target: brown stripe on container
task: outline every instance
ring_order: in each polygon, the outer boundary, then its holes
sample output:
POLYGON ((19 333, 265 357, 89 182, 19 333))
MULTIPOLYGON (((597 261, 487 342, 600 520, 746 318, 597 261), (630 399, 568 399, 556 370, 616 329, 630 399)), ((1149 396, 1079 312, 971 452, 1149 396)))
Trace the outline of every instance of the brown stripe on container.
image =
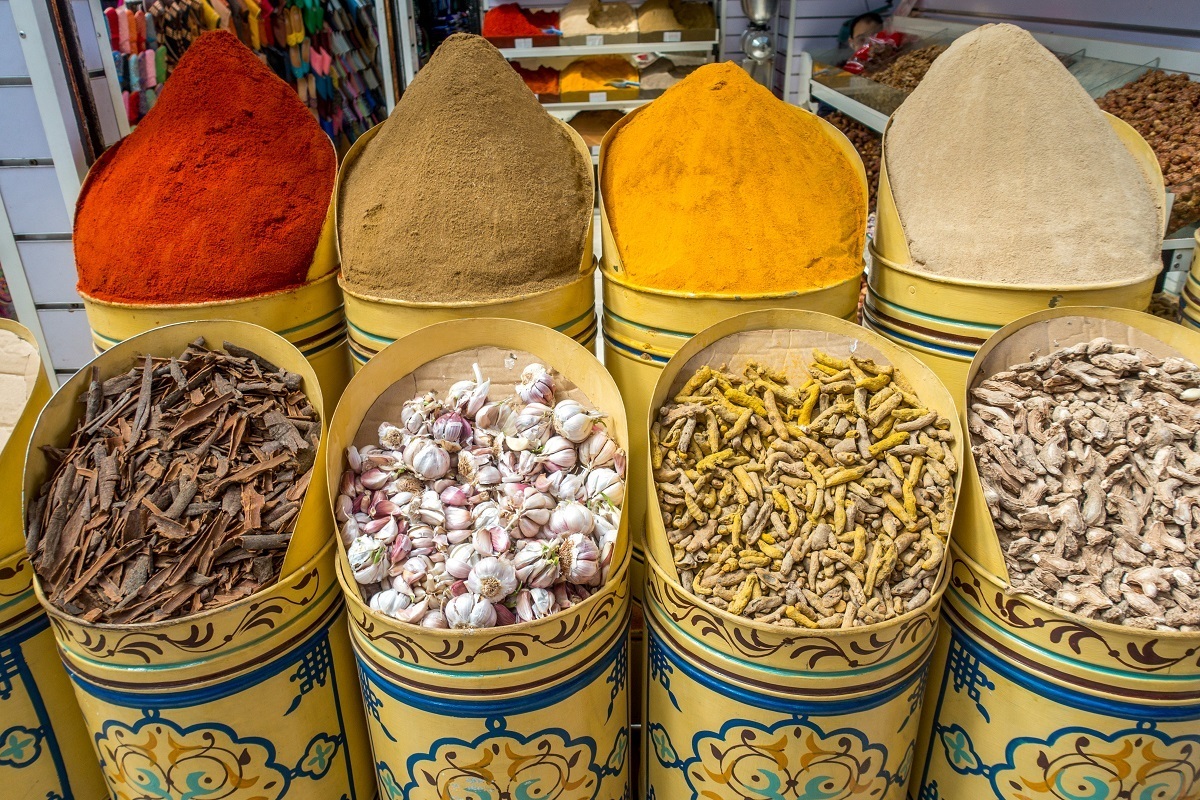
POLYGON ((864 308, 870 315, 895 327, 920 333, 931 338, 954 342, 971 349, 978 349, 985 343, 986 339, 963 336, 932 329, 896 319, 880 311, 878 307, 871 303, 868 294, 868 301, 864 304, 864 308))
POLYGON ((943 612, 954 619, 959 626, 970 631, 975 638, 986 643, 986 647, 1033 673, 1044 675, 1093 695, 1103 695, 1108 694, 1164 704, 1200 701, 1200 691, 1167 693, 1163 692, 1132 690, 1116 687, 1111 684, 1088 680, 1054 669, 1025 657, 985 633, 965 619, 954 607, 951 602, 943 603, 943 612))

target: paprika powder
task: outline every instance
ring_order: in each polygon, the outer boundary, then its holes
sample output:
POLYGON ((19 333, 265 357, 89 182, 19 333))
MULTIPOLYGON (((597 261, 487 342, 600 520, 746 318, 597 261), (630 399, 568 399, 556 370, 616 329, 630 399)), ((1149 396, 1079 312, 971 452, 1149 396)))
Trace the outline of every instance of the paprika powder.
POLYGON ((544 28, 553 28, 557 26, 557 12, 534 12, 537 17, 520 7, 519 3, 506 3, 491 8, 485 13, 482 27, 484 37, 528 37, 542 35, 544 28))
POLYGON ((73 239, 81 293, 100 301, 139 304, 183 304, 243 298, 296 287, 310 279, 309 270, 332 197, 337 165, 332 143, 291 87, 280 79, 231 33, 218 31, 202 34, 178 62, 157 103, 131 135, 105 154, 93 169, 77 203, 73 239))

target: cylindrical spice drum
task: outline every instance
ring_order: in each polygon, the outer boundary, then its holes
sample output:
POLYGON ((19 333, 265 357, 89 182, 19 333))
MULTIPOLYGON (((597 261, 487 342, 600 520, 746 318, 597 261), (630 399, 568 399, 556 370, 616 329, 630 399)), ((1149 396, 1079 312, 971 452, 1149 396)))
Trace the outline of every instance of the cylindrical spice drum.
MULTIPOLYGON (((20 798, 70 797, 97 800, 105 793, 103 779, 94 762, 89 739, 68 678, 59 661, 48 619, 38 604, 33 590, 33 570, 25 552, 20 494, 21 478, 26 448, 39 412, 51 395, 45 369, 39 366, 36 384, 6 444, 0 451, 0 552, 8 554, 0 559, 0 781, 20 798)), ((0 320, 0 330, 8 331, 32 345, 40 364, 36 341, 26 328, 10 320, 0 320)))
MULTIPOLYGON (((530 321, 556 330, 593 350, 597 334, 592 223, 589 219, 577 278, 562 286, 517 296, 480 301, 415 302, 377 297, 356 292, 341 281, 349 332, 350 350, 355 371, 391 343, 432 324, 459 319, 500 318, 530 321)), ((346 175, 367 144, 380 130, 381 122, 361 136, 347 153, 338 177, 333 206, 340 209, 339 199, 346 175)), ((556 118, 584 159, 590 162, 590 151, 578 132, 556 118)), ((594 191, 592 174, 589 169, 587 190, 589 194, 594 191)))
MULTIPOLYGON (((302 503, 281 577, 270 587, 216 610, 160 622, 123 625, 90 623, 52 606, 36 585, 38 598, 49 615, 62 659, 68 670, 111 796, 117 800, 195 797, 284 799, 373 798, 373 773, 341 593, 335 579, 334 543, 327 535, 327 490, 320 452, 312 481, 302 503)), ((189 322, 157 329, 117 344, 65 384, 46 407, 32 436, 25 477, 25 498, 34 497, 51 472, 43 447, 64 445, 74 429, 95 366, 102 380, 126 372, 146 355, 175 356, 200 337, 215 347, 229 340, 302 377, 302 389, 318 410, 323 402, 315 371, 294 346, 263 328, 239 321, 189 322)))
POLYGON ((1200 330, 1200 230, 1195 235, 1196 240, 1191 267, 1182 291, 1182 301, 1183 313, 1181 321, 1185 326, 1200 330))
MULTIPOLYGON (((339 578, 346 594, 381 796, 385 800, 463 797, 616 799, 629 797, 629 543, 623 513, 610 581, 581 603, 533 622, 475 630, 435 629, 402 622, 372 611, 339 548, 339 578)), ((622 448, 628 445, 627 425, 617 388, 591 352, 546 327, 517 321, 495 319, 440 323, 405 337, 376 355, 352 380, 331 425, 327 465, 331 491, 335 496, 347 446, 377 441, 376 428, 414 394, 428 389, 445 390, 459 372, 477 362, 493 383, 517 382, 520 372, 500 378, 534 359, 557 371, 608 416, 608 430, 622 448)))
MULTIPOLYGON (((1200 634, 1138 629, 1081 617, 1011 590, 1004 558, 972 455, 964 463, 963 491, 950 554, 950 579, 929 676, 910 798, 924 800, 970 797, 1022 800, 1062 800, 1066 798, 1151 798, 1155 800, 1195 800, 1200 797, 1200 634)), ((1041 311, 1005 326, 979 350, 967 379, 967 388, 1030 356, 1101 337, 1146 348, 1155 354, 1200 359, 1200 335, 1162 319, 1122 309, 1086 307, 1041 311)), ((969 407, 965 388, 962 409, 969 407)))
MULTIPOLYGON (((733 800, 750 797, 902 798, 910 776, 929 657, 936 636, 939 603, 948 577, 943 567, 927 603, 889 621, 860 627, 811 630, 752 621, 707 604, 681 586, 651 476, 647 483, 652 508, 648 521, 648 581, 645 598, 648 660, 645 770, 650 798, 733 800)), ((814 312, 776 310, 741 315, 714 325, 685 345, 667 364, 651 398, 652 416, 709 357, 721 364, 734 351, 780 371, 799 366, 792 355, 817 347, 840 358, 852 353, 892 365, 926 406, 950 420, 954 455, 961 460, 963 437, 952 398, 930 370, 905 351, 852 323, 814 312), (767 346, 768 337, 781 332, 790 337, 767 346)))
MULTIPOLYGON (((620 389, 629 419, 639 421, 632 429, 629 455, 631 492, 627 501, 634 549, 632 571, 635 602, 640 600, 646 577, 644 548, 647 502, 641 491, 646 479, 642 472, 648 447, 647 432, 639 426, 649 410, 650 395, 666 363, 694 334, 720 321, 747 312, 778 308, 818 311, 852 321, 856 320, 861 281, 861 273, 832 286, 793 292, 736 296, 661 290, 638 286, 629 280, 620 255, 601 192, 600 207, 602 243, 603 312, 602 323, 606 366, 620 389)), ((844 152, 859 175, 866 198, 867 190, 866 174, 860 157, 850 141, 832 125, 821 119, 823 129, 844 152)), ((608 144, 640 112, 639 108, 618 120, 603 137, 598 170, 603 174, 608 144)))
MULTIPOLYGON (((885 129, 880 171, 875 237, 870 243, 871 266, 868 275, 868 291, 863 308, 863 324, 912 352, 933 369, 955 396, 961 393, 972 358, 989 336, 1006 324, 1031 312, 1064 306, 1114 306, 1143 312, 1149 305, 1157 276, 1067 287, 1056 285, 1049 274, 1045 285, 1009 285, 929 274, 915 268, 887 176, 887 138, 885 129)), ((1106 112, 1107 120, 1137 161, 1159 197, 1163 231, 1166 227, 1165 190, 1157 159, 1145 140, 1128 124, 1106 112)))

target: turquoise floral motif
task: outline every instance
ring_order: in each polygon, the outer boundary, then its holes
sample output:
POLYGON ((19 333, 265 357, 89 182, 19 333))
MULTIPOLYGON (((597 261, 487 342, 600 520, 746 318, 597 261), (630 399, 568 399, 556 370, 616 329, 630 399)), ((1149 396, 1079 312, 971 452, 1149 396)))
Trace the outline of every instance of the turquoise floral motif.
POLYGON ((693 738, 693 756, 682 763, 672 757, 675 751, 665 731, 651 726, 650 733, 656 756, 664 766, 683 770, 693 800, 704 798, 736 798, 740 800, 841 800, 884 797, 894 779, 885 768, 888 757, 886 748, 869 742, 861 732, 851 729, 839 729, 826 734, 820 727, 806 718, 797 716, 768 725, 749 720, 730 720, 719 732, 702 731, 693 738))
POLYGON ((623 769, 628 752, 629 736, 628 728, 623 727, 618 735, 602 770, 603 775, 619 775, 623 769))
POLYGON ((984 688, 991 690, 995 689, 995 685, 982 670, 979 660, 965 649, 957 640, 952 640, 947 659, 947 667, 952 679, 953 688, 957 693, 966 690, 967 695, 975 704, 977 709, 986 721, 990 722, 990 716, 982 702, 982 692, 984 688))
POLYGON ((403 792, 391 770, 385 762, 377 762, 376 767, 378 778, 378 783, 382 790, 384 800, 400 800, 403 792))
POLYGON ((976 752, 968 734, 961 726, 955 724, 948 727, 944 727, 940 725, 935 725, 935 737, 942 743, 949 766, 958 773, 967 775, 980 774, 985 774, 987 770, 976 752))
POLYGON ((606 679, 606 683, 611 684, 610 699, 607 712, 606 721, 611 717, 617 697, 621 695, 627 684, 628 672, 628 645, 624 643, 621 647, 611 672, 606 679))
POLYGON ((665 728, 660 723, 651 723, 648 727, 651 746, 657 759, 662 766, 669 768, 682 768, 683 764, 676 751, 665 728))
POLYGON ((335 737, 324 734, 318 734, 308 745, 299 763, 294 771, 294 777, 306 777, 314 779, 319 779, 325 775, 331 767, 341 743, 341 737, 335 737))
POLYGON ((989 770, 995 796, 1004 800, 1029 800, 1035 798, 1051 800, 1169 800, 1200 797, 1200 736, 1169 737, 1151 724, 1143 724, 1108 735, 1083 728, 1062 729, 1043 741, 1023 737, 1009 743, 1005 763, 993 766, 989 770))
POLYGON ((526 737, 507 728, 507 720, 493 717, 486 722, 487 731, 472 741, 447 738, 435 741, 429 753, 410 756, 407 766, 410 779, 399 795, 392 795, 388 800, 443 800, 447 798, 470 800, 594 800, 607 770, 596 763, 596 745, 591 738, 572 739, 565 730, 548 728, 526 737))
POLYGON ((5 766, 19 768, 27 766, 37 760, 41 753, 41 746, 44 735, 40 729, 33 729, 15 725, 0 733, 0 766, 5 766))
POLYGON ((183 727, 164 717, 157 711, 147 711, 145 716, 132 725, 110 720, 96 737, 102 768, 116 800, 229 800, 252 796, 257 800, 279 800, 287 795, 291 782, 298 778, 319 779, 327 773, 342 742, 341 737, 319 734, 311 740, 296 767, 289 769, 278 763, 273 743, 258 737, 242 737, 226 725, 212 723, 183 727))
POLYGON ((669 699, 677 711, 681 711, 679 704, 671 689, 671 676, 675 670, 669 662, 667 654, 655 636, 648 636, 647 641, 647 650, 650 672, 650 681, 657 681, 667 693, 669 699))

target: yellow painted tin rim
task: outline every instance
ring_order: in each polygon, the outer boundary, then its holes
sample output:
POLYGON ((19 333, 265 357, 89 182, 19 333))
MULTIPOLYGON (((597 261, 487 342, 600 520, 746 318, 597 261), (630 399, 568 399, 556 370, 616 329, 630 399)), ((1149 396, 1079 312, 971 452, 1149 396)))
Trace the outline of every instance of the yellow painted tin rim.
POLYGON ((319 278, 296 286, 242 298, 234 298, 212 301, 174 304, 117 302, 100 300, 92 297, 81 290, 77 291, 86 303, 100 307, 138 311, 151 311, 157 309, 208 309, 238 305, 286 295, 316 287, 324 283, 337 279, 340 273, 335 270, 319 278))
POLYGON ((1158 271, 1137 278, 1117 280, 1101 283, 1091 283, 1065 286, 1046 284, 1006 284, 936 275, 915 270, 911 265, 899 265, 877 253, 873 239, 867 244, 872 260, 888 268, 914 278, 936 283, 973 289, 987 289, 1017 293, 1039 291, 1056 294, 1066 294, 1078 292, 1089 292, 1128 287, 1154 280, 1158 276, 1158 271))
MULTIPOLYGON (((847 628, 817 629, 784 627, 756 621, 733 615, 708 603, 692 594, 658 564, 652 553, 647 549, 645 553, 645 560, 659 577, 691 602, 733 626, 746 628, 776 636, 827 638, 859 638, 864 635, 891 628, 922 616, 937 616, 932 613, 940 602, 949 584, 950 570, 943 567, 935 590, 928 601, 918 608, 880 623, 847 628)), ((700 641, 704 641, 704 636, 691 636, 700 641)))
POLYGON ((461 308, 483 308, 544 297, 573 288, 577 285, 594 279, 596 264, 593 258, 592 265, 570 281, 561 285, 535 292, 477 301, 456 301, 444 302, 432 301, 420 302, 377 297, 354 291, 347 286, 340 273, 337 275, 340 288, 344 294, 362 301, 381 305, 432 310, 461 308))
MULTIPOLYGON (((1163 630, 1145 630, 1082 617, 1048 604, 1018 590, 1011 595, 1019 598, 1025 603, 1052 617, 1059 617, 1088 628, 1128 637, 1162 639, 1178 641, 1193 641, 1200 644, 1200 632, 1187 632, 1163 630)), ((1003 581, 965 553, 951 538, 951 557, 961 559, 969 568, 1001 591, 1010 592, 1012 588, 1010 584, 1003 581)))
POLYGON ((821 287, 792 291, 755 294, 726 294, 703 292, 689 292, 646 287, 633 283, 620 274, 601 264, 600 270, 604 278, 626 289, 641 293, 679 299, 690 299, 752 301, 786 299, 815 294, 836 289, 851 283, 859 284, 863 273, 857 273, 841 281, 821 287))

